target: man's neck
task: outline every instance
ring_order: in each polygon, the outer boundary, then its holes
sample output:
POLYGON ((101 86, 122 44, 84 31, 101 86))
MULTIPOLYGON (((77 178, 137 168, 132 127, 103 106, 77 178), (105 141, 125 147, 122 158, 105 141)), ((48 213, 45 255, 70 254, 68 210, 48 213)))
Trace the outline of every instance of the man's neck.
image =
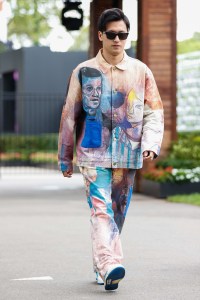
POLYGON ((118 64, 123 60, 124 54, 125 53, 121 53, 121 54, 116 56, 110 55, 104 51, 103 50, 102 48, 102 52, 101 52, 104 59, 105 59, 108 64, 109 62, 109 64, 114 66, 118 64))

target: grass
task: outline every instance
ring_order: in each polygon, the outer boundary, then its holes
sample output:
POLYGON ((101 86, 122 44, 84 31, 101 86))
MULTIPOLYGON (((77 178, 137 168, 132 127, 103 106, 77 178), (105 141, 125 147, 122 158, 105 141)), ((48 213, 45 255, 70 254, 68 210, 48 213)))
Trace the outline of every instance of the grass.
POLYGON ((167 200, 171 202, 182 203, 194 205, 200 206, 200 193, 192 193, 194 194, 190 194, 186 195, 187 194, 181 195, 177 195, 168 197, 167 200))

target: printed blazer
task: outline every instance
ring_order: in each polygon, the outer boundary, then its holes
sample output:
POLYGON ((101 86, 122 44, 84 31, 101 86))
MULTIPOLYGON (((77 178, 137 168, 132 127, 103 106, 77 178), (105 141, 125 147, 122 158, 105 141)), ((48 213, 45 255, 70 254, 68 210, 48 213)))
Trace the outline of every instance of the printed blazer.
POLYGON ((72 166, 74 153, 76 157, 76 163, 78 166, 114 168, 127 168, 138 169, 142 167, 143 161, 142 153, 146 150, 154 151, 155 157, 159 155, 164 130, 163 111, 163 107, 162 103, 153 74, 145 64, 138 60, 130 57, 124 52, 124 57, 122 61, 115 66, 108 64, 103 58, 100 50, 96 57, 80 64, 74 69, 70 78, 66 95, 66 99, 61 118, 58 145, 58 161, 60 170, 64 171, 72 166))

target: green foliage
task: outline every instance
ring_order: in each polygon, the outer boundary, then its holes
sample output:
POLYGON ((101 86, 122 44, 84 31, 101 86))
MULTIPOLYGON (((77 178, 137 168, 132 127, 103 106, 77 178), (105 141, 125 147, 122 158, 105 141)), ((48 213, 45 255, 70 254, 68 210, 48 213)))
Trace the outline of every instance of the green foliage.
POLYGON ((159 161, 156 164, 157 167, 161 167, 165 168, 170 166, 178 169, 182 168, 191 169, 200 166, 200 132, 196 131, 197 132, 183 132, 178 134, 178 141, 172 143, 169 152, 169 154, 166 158, 159 161))
POLYGON ((2 53, 6 51, 7 49, 6 45, 4 44, 0 41, 0 53, 2 53))
POLYGON ((179 183, 184 182, 200 182, 200 132, 195 132, 187 133, 179 133, 178 141, 172 143, 167 157, 158 161, 153 169, 148 172, 144 174, 144 178, 155 181, 160 182, 175 182, 179 183))
POLYGON ((160 182, 168 182, 179 183, 181 184, 185 182, 189 182, 193 183, 196 182, 200 182, 200 167, 196 167, 198 168, 189 169, 185 169, 165 168, 166 169, 161 168, 153 169, 151 172, 144 174, 144 178, 155 181, 160 182))
POLYGON ((39 152, 53 152, 57 151, 57 148, 58 138, 57 134, 43 134, 41 135, 8 135, 1 135, 0 138, 0 152, 3 153, 19 153, 20 155, 20 159, 29 161, 32 153, 39 152))
POLYGON ((51 29, 48 22, 50 15, 58 15, 59 12, 56 6, 55 1, 51 0, 47 1, 41 0, 28 1, 24 0, 11 0, 10 3, 12 8, 13 14, 13 18, 10 19, 8 26, 8 35, 11 40, 13 35, 17 36, 20 43, 23 44, 23 39, 27 38, 32 41, 34 45, 40 45, 40 38, 44 38, 47 36, 51 29))
POLYGON ((85 26, 87 27, 82 27, 79 32, 78 36, 76 37, 74 42, 72 46, 69 49, 69 51, 88 51, 89 47, 89 26, 85 26))
POLYGON ((171 196, 166 199, 171 202, 182 203, 190 204, 200 206, 200 193, 193 193, 195 194, 179 195, 171 196))
POLYGON ((162 168, 167 168, 168 166, 172 166, 177 169, 184 168, 188 169, 195 168, 199 166, 199 162, 194 160, 186 159, 180 159, 168 157, 166 158, 161 160, 156 163, 156 166, 162 168))
POLYGON ((182 41, 177 42, 177 53, 180 54, 192 52, 196 51, 200 51, 200 32, 196 32, 192 38, 182 41))
POLYGON ((131 41, 131 48, 136 49, 137 45, 137 41, 131 41))
POLYGON ((153 169, 149 172, 145 173, 143 176, 144 178, 150 180, 162 183, 163 182, 174 182, 174 179, 171 173, 167 168, 165 169, 160 168, 156 168, 154 169, 153 169))

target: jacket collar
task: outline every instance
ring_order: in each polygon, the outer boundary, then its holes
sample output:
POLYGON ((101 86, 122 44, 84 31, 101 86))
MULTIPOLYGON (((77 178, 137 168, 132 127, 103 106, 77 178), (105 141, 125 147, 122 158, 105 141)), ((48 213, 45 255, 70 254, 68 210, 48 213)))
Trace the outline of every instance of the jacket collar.
MULTIPOLYGON (((107 62, 106 61, 103 57, 102 54, 102 49, 100 49, 96 57, 96 59, 99 65, 102 72, 105 73, 113 67, 112 65, 107 62)), ((124 71, 125 70, 127 69, 128 65, 128 56, 124 50, 124 56, 122 61, 116 65, 114 66, 117 68, 124 71)))

